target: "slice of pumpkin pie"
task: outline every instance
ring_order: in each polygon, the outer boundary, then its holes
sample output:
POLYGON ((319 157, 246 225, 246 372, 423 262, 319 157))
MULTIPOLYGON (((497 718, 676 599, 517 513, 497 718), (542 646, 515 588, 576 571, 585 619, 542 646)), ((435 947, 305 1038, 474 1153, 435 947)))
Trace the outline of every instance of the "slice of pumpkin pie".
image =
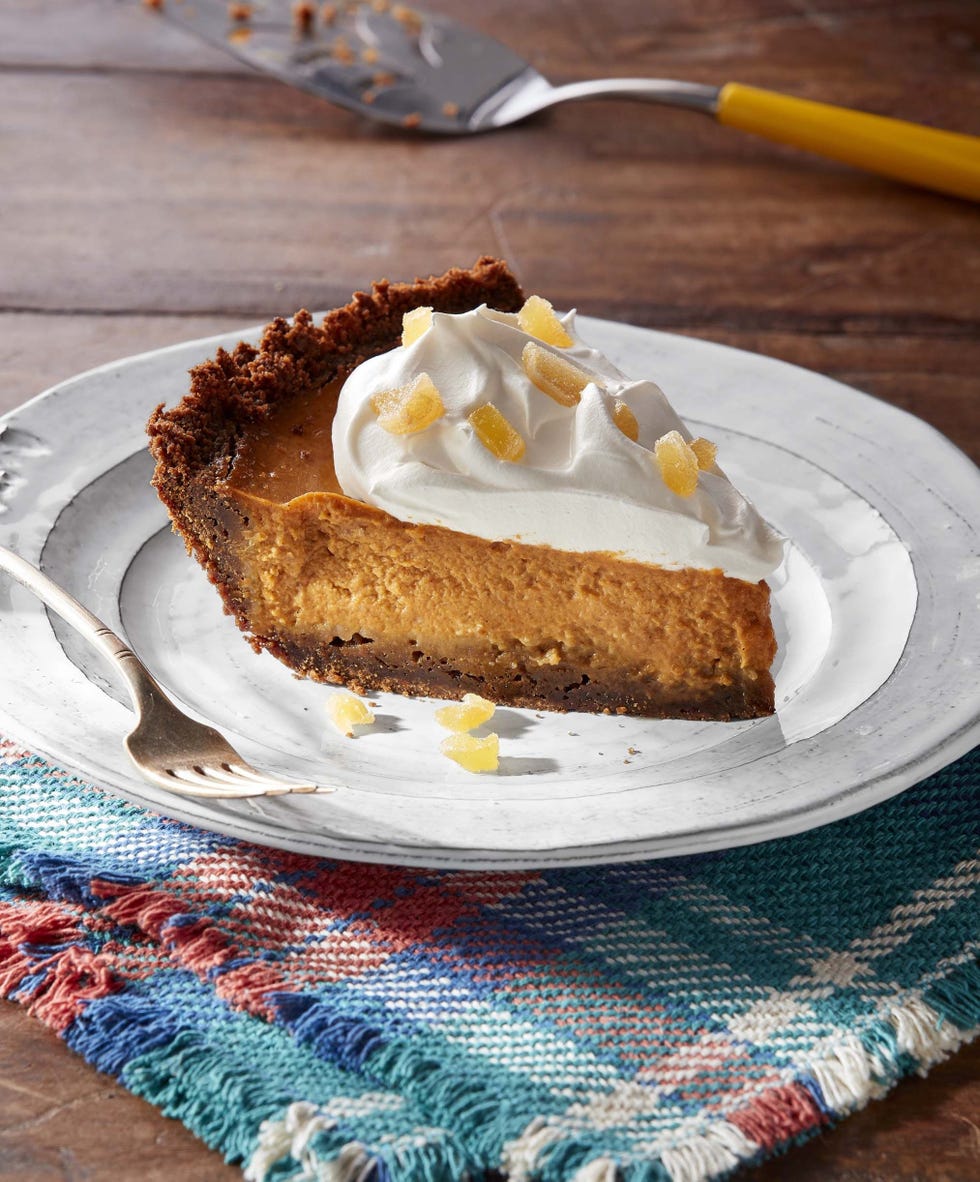
POLYGON ((526 300, 503 262, 484 257, 472 268, 409 284, 379 283, 318 323, 305 311, 269 326, 258 348, 243 344, 195 369, 187 396, 172 410, 156 409, 149 423, 156 487, 178 530, 256 650, 267 649, 299 674, 354 689, 461 698, 466 692, 520 707, 724 720, 772 713, 774 640, 765 578, 781 561, 782 541, 722 474, 711 442, 693 438, 653 382, 630 380, 576 337, 573 316, 558 317, 538 296, 526 300))

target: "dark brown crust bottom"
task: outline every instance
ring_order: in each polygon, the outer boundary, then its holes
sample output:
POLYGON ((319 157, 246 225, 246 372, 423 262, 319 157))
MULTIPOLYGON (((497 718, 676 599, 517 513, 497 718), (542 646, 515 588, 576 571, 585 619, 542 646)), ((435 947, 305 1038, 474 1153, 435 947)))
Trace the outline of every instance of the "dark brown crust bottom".
MULTIPOLYGON (((508 650, 506 663, 454 658, 450 652, 427 652, 381 636, 367 642, 356 636, 309 639, 271 627, 253 628, 253 607, 240 564, 241 539, 248 536, 248 501, 222 485, 232 472, 241 440, 288 402, 309 395, 364 360, 399 343, 403 313, 419 305, 457 314, 484 303, 503 311, 517 311, 524 299, 516 281, 502 262, 484 257, 471 271, 454 270, 441 277, 397 285, 378 283, 370 294, 358 293, 349 305, 329 314, 318 328, 305 310, 290 324, 280 318, 268 327, 258 349, 244 343, 193 370, 191 392, 170 412, 158 407, 147 426, 156 463, 154 485, 186 543, 220 591, 226 607, 256 649, 267 649, 299 674, 364 692, 382 691, 456 698, 473 691, 502 703, 536 709, 623 713, 660 717, 729 720, 773 713, 773 683, 763 658, 751 661, 755 668, 733 669, 727 660, 718 684, 665 684, 627 669, 604 668, 591 676, 571 663, 543 665, 508 650)), ((766 618, 767 588, 742 585, 753 598, 768 635, 755 631, 755 649, 764 652, 772 636, 766 618)))
POLYGON ((707 692, 700 688, 695 701, 686 687, 668 687, 640 681, 627 670, 618 677, 606 674, 598 685, 578 668, 562 664, 543 668, 497 671, 487 665, 479 675, 461 670, 445 657, 435 658, 408 646, 380 646, 373 642, 345 642, 326 647, 273 636, 256 639, 255 648, 265 648, 304 677, 331 684, 343 684, 359 693, 384 692, 458 699, 466 693, 476 693, 501 705, 538 710, 617 714, 661 718, 725 721, 763 717, 772 714, 773 684, 769 674, 747 677, 735 685, 716 685, 707 692))

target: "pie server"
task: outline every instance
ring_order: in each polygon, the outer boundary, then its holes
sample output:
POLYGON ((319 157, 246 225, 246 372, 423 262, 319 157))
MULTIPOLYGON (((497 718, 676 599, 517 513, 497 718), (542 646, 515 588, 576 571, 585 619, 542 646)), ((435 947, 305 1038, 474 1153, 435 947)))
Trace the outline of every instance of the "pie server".
POLYGON ((158 0, 153 4, 177 24, 222 47, 250 65, 368 118, 410 129, 447 134, 467 134, 501 128, 563 101, 599 98, 631 98, 690 109, 716 118, 721 123, 910 183, 973 200, 980 200, 980 138, 796 98, 731 82, 720 87, 668 80, 621 78, 553 86, 517 54, 493 38, 444 17, 427 15, 387 0, 327 5, 270 0, 236 4, 218 0, 158 0))

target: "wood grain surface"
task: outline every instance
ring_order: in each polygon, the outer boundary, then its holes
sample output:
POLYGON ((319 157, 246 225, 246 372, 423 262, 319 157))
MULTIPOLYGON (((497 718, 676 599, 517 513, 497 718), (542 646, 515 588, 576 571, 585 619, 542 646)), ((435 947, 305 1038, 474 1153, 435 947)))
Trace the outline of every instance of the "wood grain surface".
MULTIPOLYGON (((0 412, 82 369, 132 353, 257 322, 304 307, 329 308, 376 278, 429 274, 488 252, 506 256, 527 288, 590 314, 704 337, 778 357, 829 374, 920 416, 980 460, 980 209, 968 203, 901 186, 722 128, 701 116, 618 102, 566 106, 498 135, 446 141, 384 130, 257 74, 187 36, 133 0, 2 0, 0 15, 0 412)), ((479 6, 444 0, 428 5, 504 37, 553 81, 606 76, 663 76, 715 83, 734 80, 980 135, 980 9, 974 0, 569 0, 535 4, 488 0, 479 6)), ((182 1129, 92 1070, 13 1004, 0 1004, 0 1180, 209 1181, 241 1176, 182 1129)), ((965 1182, 980 1176, 980 1052, 973 1048, 755 1173, 761 1181, 965 1182)))

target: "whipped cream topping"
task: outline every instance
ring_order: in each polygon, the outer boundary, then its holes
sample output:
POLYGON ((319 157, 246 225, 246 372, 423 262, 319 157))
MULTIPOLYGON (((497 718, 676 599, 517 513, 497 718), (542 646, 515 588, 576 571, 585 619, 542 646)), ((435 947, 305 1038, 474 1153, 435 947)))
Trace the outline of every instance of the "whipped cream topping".
POLYGON ((665 485, 653 455, 655 442, 671 430, 693 438, 653 381, 628 379, 601 354, 577 340, 573 312, 560 319, 575 343, 566 349, 544 344, 520 329, 516 316, 481 307, 460 315, 434 313, 430 327, 414 342, 368 360, 352 371, 341 392, 332 431, 336 472, 344 494, 383 509, 402 521, 437 525, 490 540, 511 540, 577 552, 601 551, 670 568, 720 569, 731 576, 756 583, 774 570, 782 560, 783 542, 717 467, 700 472, 696 491, 689 497, 678 496, 665 485), (427 373, 441 394, 446 413, 426 429, 407 435, 392 434, 380 425, 371 402, 373 395, 410 384, 421 373, 427 373), (532 384, 522 365, 522 350, 532 340, 593 375, 574 408, 559 404, 532 384), (466 416, 490 401, 523 436, 527 451, 518 463, 498 459, 480 440, 466 416), (639 425, 638 443, 629 439, 612 419, 617 399, 630 407, 639 425))

